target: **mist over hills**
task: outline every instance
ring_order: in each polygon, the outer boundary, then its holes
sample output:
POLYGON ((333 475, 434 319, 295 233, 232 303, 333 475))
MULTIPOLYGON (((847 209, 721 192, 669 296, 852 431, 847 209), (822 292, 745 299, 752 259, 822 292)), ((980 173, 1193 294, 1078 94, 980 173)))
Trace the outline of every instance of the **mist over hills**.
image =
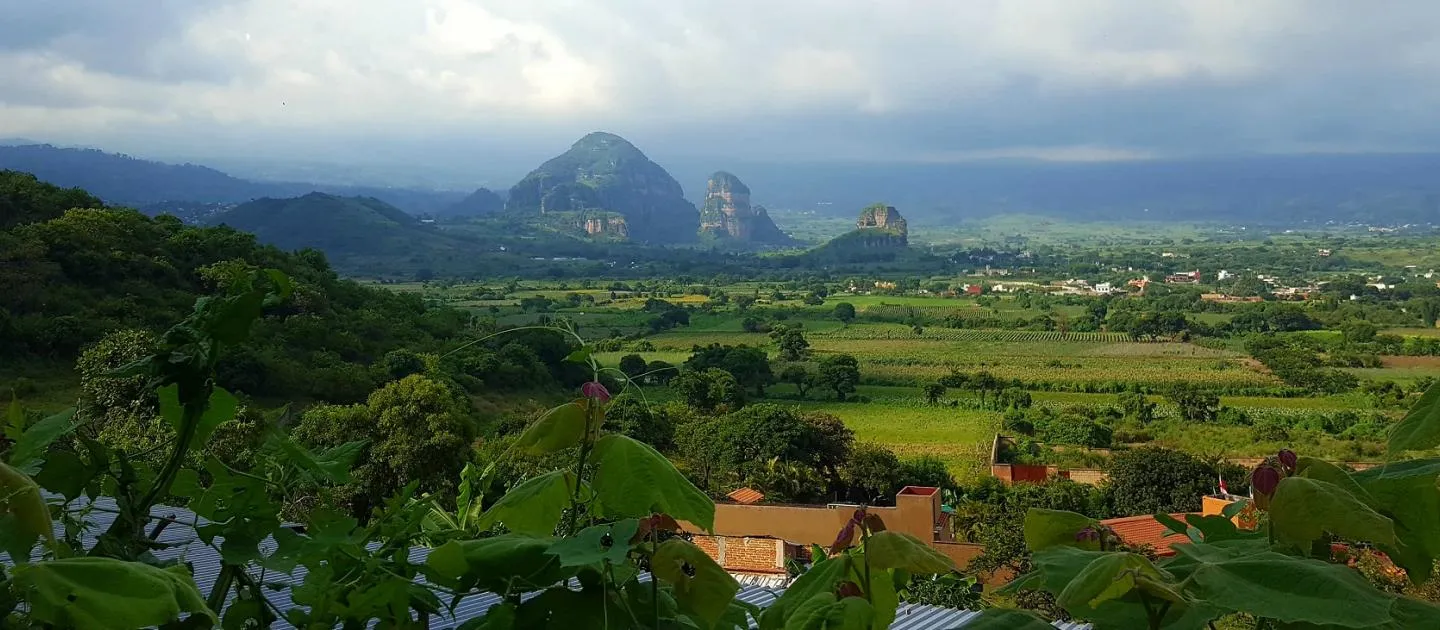
POLYGON ((322 192, 346 196, 365 196, 380 199, 414 214, 432 213, 448 207, 464 198, 465 192, 399 188, 343 186, 289 182, 258 182, 237 178, 215 169, 195 164, 170 164, 92 149, 65 148, 42 144, 0 146, 0 168, 32 173, 41 179, 61 186, 82 188, 98 196, 107 203, 142 208, 167 202, 240 203, 261 198, 293 197, 313 192, 322 192))
MULTIPOLYGON (((1369 223, 1425 223, 1440 216, 1440 154, 1318 154, 1314 155, 1252 155, 1187 159, 1110 162, 971 161, 947 163, 776 163, 757 158, 722 161, 684 157, 661 164, 686 189, 690 203, 703 205, 706 180, 718 167, 745 174, 746 184, 762 194, 770 208, 812 210, 843 217, 881 198, 915 219, 932 223, 1014 213, 1048 215, 1083 221, 1116 220, 1169 220, 1285 224, 1333 221, 1369 223)), ((164 202, 239 203, 266 197, 293 197, 312 192, 377 198, 412 214, 451 215, 472 191, 444 191, 376 186, 350 186, 245 180, 205 166, 167 164, 89 149, 62 148, 46 145, 0 146, 0 168, 26 171, 63 186, 85 188, 110 203, 146 207, 164 202)), ((495 199, 486 196, 484 207, 493 212, 495 199)))

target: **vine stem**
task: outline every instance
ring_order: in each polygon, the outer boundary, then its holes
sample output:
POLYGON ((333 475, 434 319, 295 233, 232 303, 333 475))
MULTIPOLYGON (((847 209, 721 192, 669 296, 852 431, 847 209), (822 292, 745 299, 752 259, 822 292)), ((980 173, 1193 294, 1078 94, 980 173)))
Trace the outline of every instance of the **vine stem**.
POLYGON ((567 521, 567 535, 573 535, 576 530, 579 509, 581 504, 580 500, 583 470, 593 445, 592 432, 590 428, 596 420, 595 415, 596 404, 595 399, 587 399, 586 413, 587 417, 586 426, 575 468, 575 486, 571 496, 571 508, 567 521))

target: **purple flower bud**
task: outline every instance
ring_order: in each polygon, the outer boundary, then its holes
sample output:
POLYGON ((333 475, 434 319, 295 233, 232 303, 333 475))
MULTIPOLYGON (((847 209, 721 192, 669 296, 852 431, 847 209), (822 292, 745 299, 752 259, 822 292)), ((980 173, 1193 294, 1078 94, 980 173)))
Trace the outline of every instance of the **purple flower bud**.
POLYGON ((1288 449, 1281 449, 1278 454, 1278 459, 1285 469, 1287 473, 1294 473, 1298 462, 1298 456, 1292 451, 1288 449))
POLYGON ((1099 534, 1093 527, 1087 527, 1077 531, 1074 537, 1076 541, 1094 541, 1099 539, 1099 534))
POLYGON ((848 597, 863 597, 863 593, 858 585, 851 581, 845 581, 840 584, 836 593, 837 597, 841 599, 848 597))
POLYGON ((594 381, 583 384, 581 390, 583 395, 587 398, 598 400, 600 402, 606 402, 612 397, 603 384, 594 381))
POLYGON ((1269 466, 1261 466, 1253 471, 1251 477, 1251 486, 1258 493, 1268 497, 1273 495, 1281 479, 1279 471, 1269 466))

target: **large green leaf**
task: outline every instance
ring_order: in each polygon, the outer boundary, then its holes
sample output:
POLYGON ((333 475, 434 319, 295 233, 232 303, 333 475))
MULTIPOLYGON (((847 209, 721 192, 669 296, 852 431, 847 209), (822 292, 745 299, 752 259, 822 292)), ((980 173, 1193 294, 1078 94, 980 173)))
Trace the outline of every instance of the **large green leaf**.
POLYGON ((50 511, 41 494, 40 487, 31 478, 6 464, 0 462, 0 513, 7 521, 4 536, 0 536, 4 551, 10 552, 13 558, 28 559, 29 553, 35 542, 40 539, 53 539, 54 534, 50 511))
POLYGON ((675 597, 682 611, 713 625, 726 613, 739 588, 739 583, 703 551, 689 542, 678 539, 670 539, 659 546, 652 559, 652 571, 655 576, 673 586, 675 597))
POLYGON ((7 454, 7 462, 20 471, 33 475, 39 471, 41 461, 47 448, 57 439, 74 431, 81 423, 75 418, 76 410, 72 408, 42 419, 24 430, 7 454))
POLYGON ((429 576, 441 583, 458 584, 462 589, 474 586, 500 594, 527 592, 551 586, 572 575, 572 571, 561 566, 558 558, 548 552, 554 539, 509 534, 475 540, 449 542, 431 551, 426 561, 429 576))
POLYGON ((536 455, 541 455, 576 446, 584 436, 586 425, 585 400, 579 400, 555 407, 547 412, 528 427, 516 442, 515 447, 523 452, 536 455))
POLYGON ((965 630, 1054 630, 1054 627, 1032 612, 1021 610, 993 608, 982 611, 979 616, 965 625, 965 630))
POLYGON ((314 479, 339 484, 348 483, 350 479, 350 470, 368 442, 362 440, 347 442, 318 453, 314 453, 277 428, 271 428, 267 443, 284 455, 288 461, 314 479))
POLYGON ((1027 511, 1024 523, 1024 536, 1027 547, 1033 552, 1056 546, 1067 546, 1085 549, 1098 550, 1100 545, 1097 540, 1081 539, 1076 535, 1083 530, 1095 528, 1098 524, 1096 520, 1074 512, 1034 508, 1027 511))
POLYGON ((1440 489, 1437 485, 1437 478, 1440 474, 1440 459, 1424 459, 1396 463, 1356 473, 1352 476, 1369 494, 1377 510, 1394 521, 1396 540, 1394 545, 1381 547, 1397 565, 1404 568, 1412 581, 1418 583, 1429 579, 1435 561, 1440 558, 1440 489))
POLYGON ((1364 502, 1335 484, 1305 477, 1289 477, 1281 481, 1274 494, 1269 509, 1272 529, 1278 540, 1295 544, 1304 548, 1327 532, 1350 539, 1388 545, 1395 542, 1394 524, 1390 519, 1375 512, 1364 502))
POLYGON ((34 621, 80 630, 95 629, 125 629, 153 627, 179 619, 184 612, 199 615, 213 623, 217 621, 213 612, 208 609, 188 570, 181 565, 163 569, 145 564, 100 557, 78 557, 47 561, 15 568, 14 582, 25 593, 34 621))
POLYGON ((1345 566, 1269 552, 1263 552, 1233 558, 1217 559, 1199 562, 1189 577, 1191 585, 1187 592, 1197 599, 1224 609, 1242 612, 1283 622, 1323 623, 1346 628, 1369 628, 1390 622, 1390 598, 1369 585, 1355 570, 1345 566))
POLYGON ((597 441, 595 447, 597 465, 592 485, 605 513, 610 516, 644 518, 656 512, 693 523, 707 531, 714 531, 715 503, 680 473, 669 460, 649 446, 624 435, 610 434, 597 441))
POLYGON ((1374 506, 1374 500, 1364 488, 1347 472, 1334 464, 1320 459, 1302 456, 1297 459, 1296 475, 1327 482, 1336 485, 1368 505, 1374 506))
POLYGON ((841 555, 836 557, 819 561, 787 587, 780 597, 763 611, 759 619, 760 630, 779 630, 786 627, 787 621, 801 605, 817 595, 834 592, 839 582, 847 577, 851 566, 851 556, 841 555))
POLYGON ((1120 598, 1137 588, 1160 599, 1178 602, 1184 601, 1172 588, 1163 584, 1167 578, 1144 557, 1133 553, 1111 553, 1096 558, 1079 573, 1058 595, 1057 601, 1061 606, 1071 610, 1094 608, 1106 602, 1120 598))
POLYGON ((634 519, 627 519, 616 523, 604 524, 585 528, 573 536, 562 539, 553 544, 548 552, 560 558, 562 566, 568 567, 595 564, 603 561, 612 564, 620 564, 625 561, 630 548, 629 542, 638 529, 638 521, 634 519))
POLYGON ((787 621, 783 630, 871 630, 880 626, 875 625, 875 611, 872 605, 864 599, 856 597, 848 597, 838 600, 833 593, 819 593, 801 604, 787 621))
POLYGON ((1041 589, 1058 595, 1072 581, 1093 561, 1112 552, 1083 550, 1068 546, 1053 546, 1032 554, 1033 572, 1001 589, 1002 593, 1013 593, 1022 588, 1041 589))
POLYGON ((477 526, 481 531, 501 522, 512 531, 539 536, 547 536, 553 533, 574 492, 576 479, 572 471, 558 470, 529 479, 513 488, 480 516, 477 526))
MULTIPOLYGON (((238 407, 238 400, 228 392, 217 387, 212 390, 211 395, 197 425, 195 438, 191 445, 203 445, 218 426, 234 418, 238 407)), ((184 408, 178 399, 178 385, 171 384, 157 391, 162 417, 178 432, 182 429, 184 408)))
POLYGON ((1389 435, 1388 450, 1390 456, 1394 457, 1406 451, 1419 450, 1427 450, 1440 444, 1440 383, 1431 386, 1401 421, 1392 428, 1389 435))
POLYGON ((865 546, 865 555, 872 569, 882 570, 895 569, 903 569, 913 574, 931 574, 948 572, 956 568, 949 558, 910 534, 887 530, 873 534, 868 539, 865 546))

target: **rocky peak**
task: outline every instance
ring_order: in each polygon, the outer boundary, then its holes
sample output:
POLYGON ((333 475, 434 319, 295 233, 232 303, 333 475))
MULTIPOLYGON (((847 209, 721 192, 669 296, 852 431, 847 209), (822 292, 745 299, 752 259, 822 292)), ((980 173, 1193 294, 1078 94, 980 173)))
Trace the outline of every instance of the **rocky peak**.
POLYGON ((617 135, 603 132, 594 132, 583 137, 564 153, 546 162, 529 174, 512 188, 506 206, 507 211, 525 214, 613 212, 623 216, 630 235, 639 240, 655 242, 681 242, 694 239, 698 222, 695 206, 685 200, 679 183, 632 144, 617 135))
POLYGON ((903 236, 908 236, 908 232, 906 220, 900 214, 896 208, 881 203, 877 203, 863 209, 857 221, 857 229, 878 229, 894 231, 903 236))
POLYGON ((725 237, 741 241, 771 244, 788 244, 793 240, 779 230, 763 207, 751 205, 750 190, 737 176, 725 171, 717 171, 708 180, 706 197, 700 213, 700 231, 719 237, 725 237))

